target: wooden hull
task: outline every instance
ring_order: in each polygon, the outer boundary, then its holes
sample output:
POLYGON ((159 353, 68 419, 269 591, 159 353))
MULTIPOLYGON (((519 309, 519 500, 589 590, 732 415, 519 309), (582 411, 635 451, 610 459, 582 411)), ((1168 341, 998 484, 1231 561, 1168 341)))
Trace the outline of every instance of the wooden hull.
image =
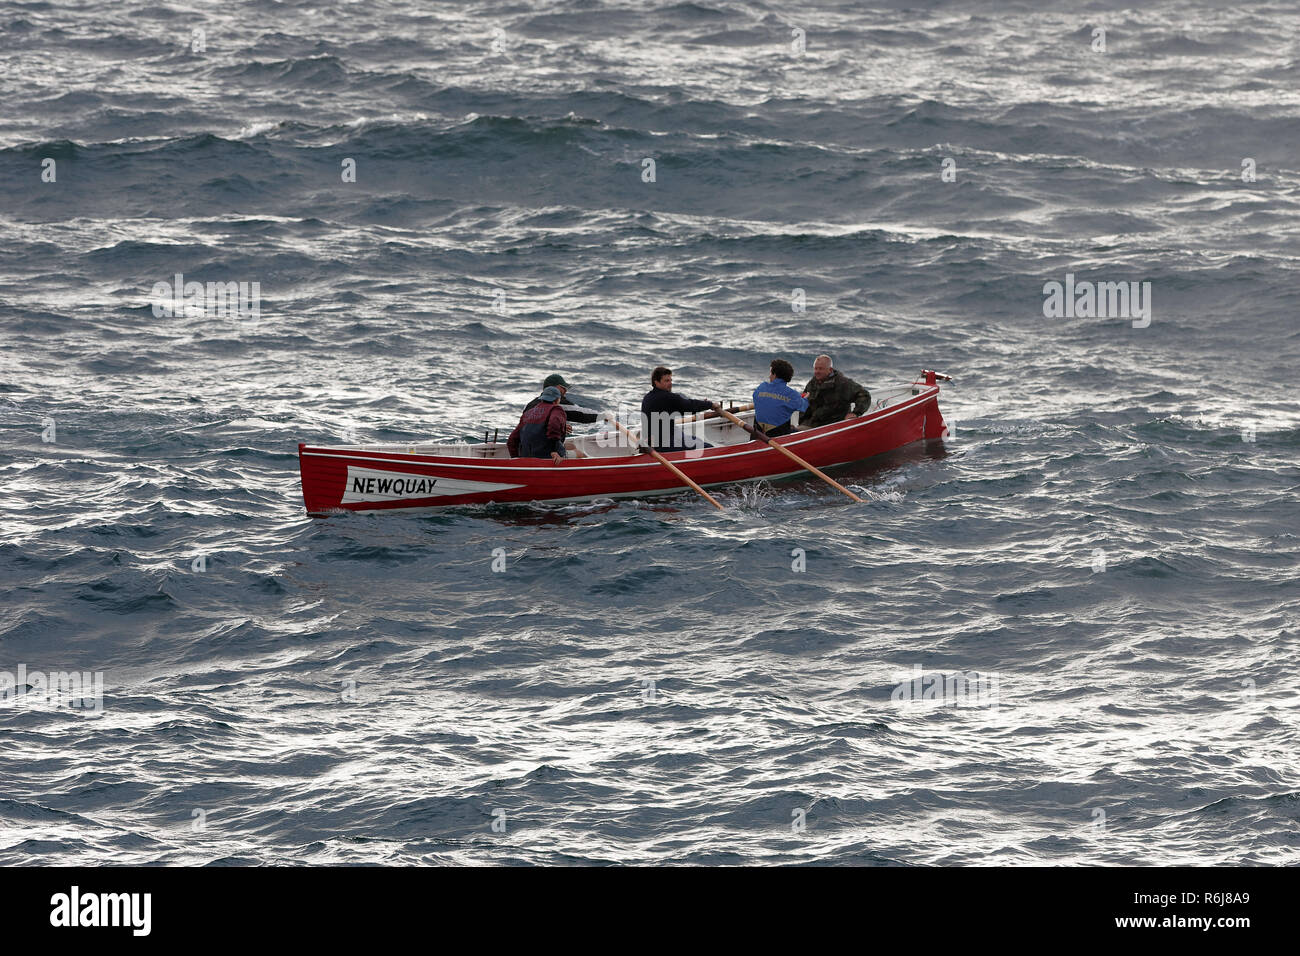
MULTIPOLYGON (((475 504, 540 501, 570 501, 689 492, 669 470, 648 455, 570 458, 559 464, 540 459, 481 458, 400 453, 389 448, 372 451, 356 447, 315 447, 298 444, 303 495, 307 512, 313 516, 345 511, 427 510, 475 504)), ((861 417, 776 439, 810 463, 821 468, 846 464, 898 449, 917 440, 941 438, 948 432, 937 405, 938 386, 917 384, 912 395, 861 417)), ((789 458, 761 442, 751 441, 695 451, 672 452, 665 456, 702 487, 773 478, 801 472, 789 458)))

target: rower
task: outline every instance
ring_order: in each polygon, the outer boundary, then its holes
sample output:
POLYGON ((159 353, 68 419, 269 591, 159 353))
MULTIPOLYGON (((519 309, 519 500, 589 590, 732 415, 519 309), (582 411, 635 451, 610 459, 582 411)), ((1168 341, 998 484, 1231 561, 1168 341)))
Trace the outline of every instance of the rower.
POLYGON ((566 455, 565 438, 567 423, 559 404, 561 397, 560 390, 552 385, 544 388, 536 401, 531 403, 523 413, 518 424, 508 438, 507 444, 511 457, 538 458, 549 458, 556 464, 561 463, 566 455))
POLYGON ((665 366, 656 366, 651 375, 652 389, 643 397, 641 405, 642 429, 642 440, 656 451, 663 452, 712 447, 697 436, 681 434, 678 423, 683 413, 721 410, 721 404, 700 399, 692 399, 673 392, 673 371, 665 366))
POLYGON ((792 433, 791 415, 796 412, 805 412, 808 407, 808 400, 790 387, 789 382, 794 373, 791 363, 786 360, 777 358, 770 363, 770 375, 768 381, 759 385, 753 392, 755 426, 760 429, 770 438, 792 433))
MULTIPOLYGON (((553 387, 559 390, 561 397, 559 407, 565 412, 568 423, 592 424, 599 419, 599 413, 595 410, 567 401, 568 384, 560 374, 555 373, 548 376, 543 383, 543 389, 553 387)), ((535 398, 526 406, 525 412, 539 403, 540 398, 535 398)), ((568 431, 572 431, 571 426, 568 431)))

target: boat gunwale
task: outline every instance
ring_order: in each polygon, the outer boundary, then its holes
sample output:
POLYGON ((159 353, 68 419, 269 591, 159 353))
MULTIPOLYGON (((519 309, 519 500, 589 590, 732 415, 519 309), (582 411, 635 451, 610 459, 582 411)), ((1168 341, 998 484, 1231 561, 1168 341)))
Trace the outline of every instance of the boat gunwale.
MULTIPOLYGON (((466 459, 462 456, 446 456, 392 453, 388 452, 342 451, 336 446, 315 446, 299 443, 299 457, 306 455, 368 462, 465 468, 473 470, 494 469, 520 470, 561 469, 568 471, 646 467, 663 468, 658 461, 644 453, 608 458, 609 464, 581 464, 598 458, 576 458, 557 463, 542 459, 466 459), (387 457, 396 454, 401 457, 387 457)), ((921 392, 896 405, 846 421, 832 423, 804 432, 798 432, 772 440, 786 447, 792 447, 880 421, 934 397, 939 393, 940 387, 921 384, 921 392)), ((714 461, 769 451, 768 444, 752 441, 705 449, 701 455, 690 456, 688 451, 666 453, 665 458, 675 463, 714 461)))

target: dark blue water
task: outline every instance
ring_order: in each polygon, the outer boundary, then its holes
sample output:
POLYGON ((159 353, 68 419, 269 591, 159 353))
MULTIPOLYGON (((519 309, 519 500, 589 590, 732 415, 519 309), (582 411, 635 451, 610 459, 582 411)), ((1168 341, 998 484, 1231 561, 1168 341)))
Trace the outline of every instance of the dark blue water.
POLYGON ((195 12, 127 0, 70 4, 0 0, 0 588, 0 672, 101 672, 102 711, 73 710, 32 689, 0 702, 0 862, 1293 863, 1300 859, 1300 777, 1296 770, 1300 424, 1293 383, 1300 347, 1299 15, 1292 5, 1159 3, 1117 13, 1065 3, 627 3, 229 3, 195 12), (458 440, 511 424, 548 372, 560 371, 590 405, 635 403, 654 364, 673 366, 679 390, 698 397, 745 397, 780 355, 805 379, 821 351, 873 390, 908 381, 924 366, 956 376, 940 402, 956 436, 840 472, 869 501, 855 506, 813 479, 723 490, 724 514, 693 498, 307 520, 298 488, 296 442, 458 440), (1044 318, 1044 283, 1150 282, 1151 317, 1044 318), (154 285, 186 280, 260 283, 260 315, 153 314, 154 285), (992 676, 996 694, 919 703, 895 699, 914 671, 992 676))

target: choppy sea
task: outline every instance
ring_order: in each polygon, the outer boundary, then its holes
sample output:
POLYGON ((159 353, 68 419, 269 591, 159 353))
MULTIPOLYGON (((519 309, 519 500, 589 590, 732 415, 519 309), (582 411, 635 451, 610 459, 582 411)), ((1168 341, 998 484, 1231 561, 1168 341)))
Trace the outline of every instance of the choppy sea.
POLYGON ((1294 400, 1300 337, 1300 11, 1291 3, 952 2, 561 0, 552 3, 0 1, 0 690, 0 863, 1296 864, 1299 860, 1300 408, 1294 400), (585 403, 611 409, 638 401, 653 365, 673 366, 678 391, 700 398, 744 398, 782 355, 804 381, 818 352, 875 391, 934 368, 956 377, 939 401, 955 435, 838 471, 868 501, 856 506, 812 478, 722 489, 723 514, 688 495, 649 501, 307 518, 298 485, 296 443, 463 441, 512 424, 545 375, 560 371, 585 403), (257 313, 157 309, 157 286, 184 281, 258 283, 257 313), (1148 314, 1047 315, 1045 284, 1126 283, 1148 314), (60 671, 102 688, 83 709, 43 690, 60 671))

